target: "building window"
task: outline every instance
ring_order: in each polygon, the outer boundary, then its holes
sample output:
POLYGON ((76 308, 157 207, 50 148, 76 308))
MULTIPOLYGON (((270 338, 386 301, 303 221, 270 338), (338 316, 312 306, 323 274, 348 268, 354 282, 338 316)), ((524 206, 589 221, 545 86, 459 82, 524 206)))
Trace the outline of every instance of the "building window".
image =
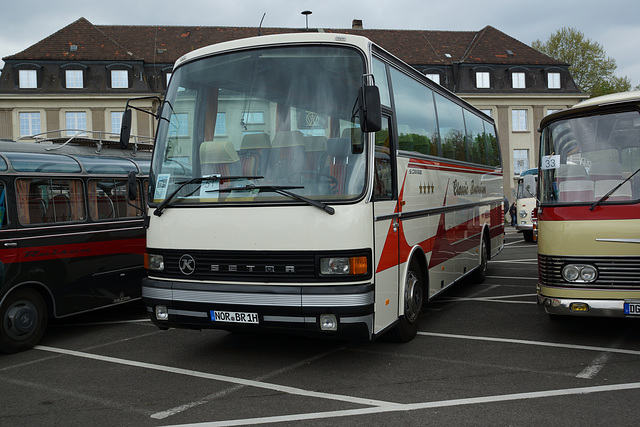
POLYGON ((513 149, 514 167, 514 175, 519 175, 525 170, 529 169, 529 149, 513 149))
POLYGON ((490 73, 488 72, 476 72, 476 87, 479 88, 490 88, 490 73))
POLYGON ((526 88, 525 77, 525 73, 521 72, 514 72, 511 74, 512 78, 512 88, 517 89, 522 89, 526 88))
POLYGON ((85 130, 87 129, 86 116, 86 112, 65 112, 66 124, 66 129, 71 130, 67 132, 67 136, 71 136, 77 133, 77 131, 85 130))
POLYGON ((122 120, 123 112, 111 112, 110 114, 111 128, 111 133, 118 134, 120 133, 121 129, 122 120))
POLYGON ((548 89, 559 89, 561 88, 560 79, 560 73, 556 72, 551 72, 547 74, 548 84, 548 89))
POLYGON ((176 113, 171 116, 169 135, 174 137, 176 136, 180 137, 189 135, 188 114, 186 113, 176 113))
POLYGON ((129 88, 128 79, 128 70, 111 70, 111 88, 129 88))
POLYGON ((438 84, 440 84, 440 74, 436 74, 438 73, 434 74, 426 74, 426 77, 434 82, 438 84))
POLYGON ((37 88, 37 70, 19 70, 19 87, 23 89, 30 89, 37 88))
POLYGON ((560 111, 560 109, 547 109, 546 111, 546 115, 548 115, 554 113, 558 111, 560 111))
POLYGON ((83 81, 83 70, 65 70, 65 76, 66 88, 84 88, 83 81))
POLYGON ((19 112, 20 130, 20 137, 30 136, 41 133, 40 120, 40 112, 19 112))
POLYGON ((528 131, 528 111, 525 109, 512 109, 512 131, 528 131))
POLYGON ((215 128, 214 135, 218 136, 222 136, 227 134, 226 125, 226 113, 222 112, 222 113, 218 112, 217 115, 215 128))
POLYGON ((492 113, 492 109, 480 109, 480 111, 490 117, 493 117, 492 113))

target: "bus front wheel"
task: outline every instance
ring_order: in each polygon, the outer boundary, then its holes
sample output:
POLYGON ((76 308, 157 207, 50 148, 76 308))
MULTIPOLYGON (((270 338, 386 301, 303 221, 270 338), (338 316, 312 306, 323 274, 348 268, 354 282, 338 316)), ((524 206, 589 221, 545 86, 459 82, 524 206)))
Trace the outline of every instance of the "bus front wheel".
POLYGON ((0 319, 2 323, 0 330, 0 351, 6 353, 14 353, 31 348, 38 343, 44 333, 47 322, 47 308, 44 300, 38 292, 29 288, 23 288, 15 291, 8 295, 0 308, 0 319))
POLYGON ((413 259, 409 266, 406 277, 404 295, 404 313, 400 318, 394 328, 389 332, 391 340, 397 342, 409 342, 416 336, 418 329, 420 316, 424 302, 424 285, 422 277, 422 272, 417 262, 413 259))

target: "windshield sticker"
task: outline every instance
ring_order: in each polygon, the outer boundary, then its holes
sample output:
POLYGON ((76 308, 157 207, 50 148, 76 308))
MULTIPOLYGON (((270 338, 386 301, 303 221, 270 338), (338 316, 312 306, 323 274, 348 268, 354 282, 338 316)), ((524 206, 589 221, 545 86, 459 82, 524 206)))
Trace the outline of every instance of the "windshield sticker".
POLYGON ((218 174, 214 175, 210 175, 211 180, 203 180, 201 184, 199 197, 202 199, 214 200, 218 200, 218 191, 220 187, 220 181, 218 178, 221 176, 218 174))
POLYGON ((541 169, 543 170, 558 169, 560 165, 560 155, 551 155, 549 156, 542 156, 541 169))
POLYGON ((160 200, 165 199, 171 174, 159 174, 156 183, 154 196, 154 200, 160 200))

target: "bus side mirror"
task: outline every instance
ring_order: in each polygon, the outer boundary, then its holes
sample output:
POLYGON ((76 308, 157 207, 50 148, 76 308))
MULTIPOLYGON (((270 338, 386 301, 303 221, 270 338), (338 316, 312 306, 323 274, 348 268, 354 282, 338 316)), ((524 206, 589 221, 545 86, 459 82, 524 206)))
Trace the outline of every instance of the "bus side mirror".
POLYGON ((136 172, 134 171, 129 171, 128 173, 127 190, 127 196, 130 201, 135 201, 137 198, 137 189, 136 172))
POLYGON ((380 130, 382 126, 382 117, 380 95, 379 90, 377 86, 362 86, 359 91, 358 101, 359 103, 359 116, 361 128, 363 132, 376 132, 380 130))
POLYGON ((119 144, 121 149, 125 149, 128 147, 131 131, 132 114, 132 110, 127 108, 124 112, 122 118, 122 122, 120 134, 120 139, 119 144))

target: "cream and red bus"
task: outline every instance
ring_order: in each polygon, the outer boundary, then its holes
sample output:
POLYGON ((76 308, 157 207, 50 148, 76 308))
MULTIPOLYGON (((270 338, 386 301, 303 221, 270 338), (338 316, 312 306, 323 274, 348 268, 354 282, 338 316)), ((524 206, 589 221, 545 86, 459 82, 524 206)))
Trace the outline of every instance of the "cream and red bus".
POLYGON ((391 329, 397 341, 408 341, 415 336, 423 304, 466 276, 485 277, 488 260, 503 248, 502 177, 499 147, 493 120, 363 37, 339 34, 300 33, 251 38, 217 44, 184 55, 175 65, 157 130, 149 188, 148 277, 143 281, 142 294, 153 322, 161 328, 180 328, 296 332, 300 334, 373 338, 391 329))
POLYGON ((568 109, 546 116, 541 123, 541 131, 538 227, 538 252, 539 272, 538 301, 550 315, 569 315, 622 317, 640 315, 640 172, 640 92, 629 92, 593 98, 568 109))
POLYGON ((537 191, 538 169, 532 168, 522 172, 518 180, 516 196, 516 223, 515 227, 517 231, 522 233, 525 241, 530 242, 536 241, 536 235, 534 232, 534 210, 537 209, 537 199, 536 195, 537 191))

